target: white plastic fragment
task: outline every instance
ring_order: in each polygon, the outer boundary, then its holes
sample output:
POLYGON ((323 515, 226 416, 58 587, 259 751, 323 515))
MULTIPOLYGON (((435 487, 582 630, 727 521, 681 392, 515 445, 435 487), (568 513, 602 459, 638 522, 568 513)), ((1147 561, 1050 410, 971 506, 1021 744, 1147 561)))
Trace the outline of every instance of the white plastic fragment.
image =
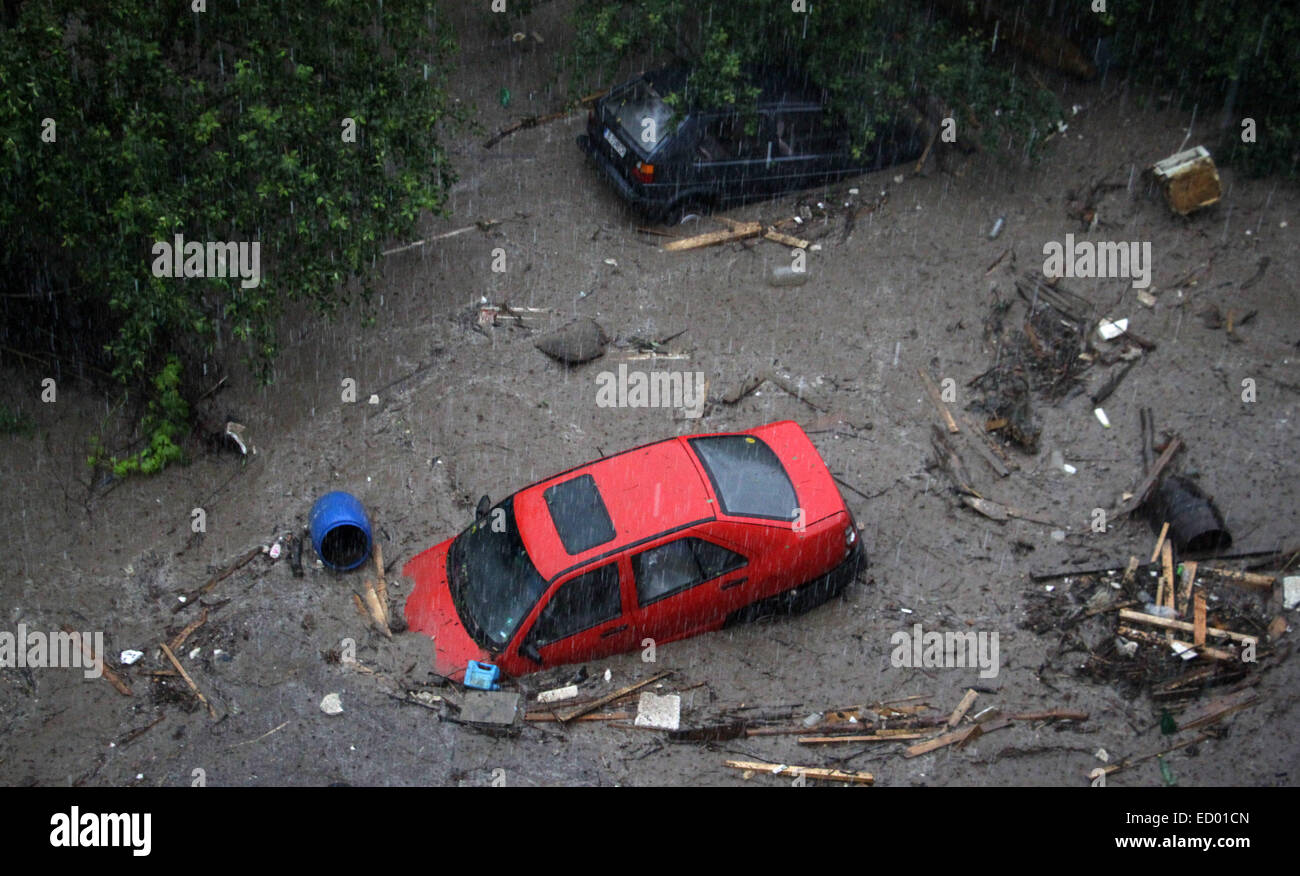
POLYGON ((1300 603, 1300 576, 1288 576, 1283 579, 1283 602, 1285 609, 1290 610, 1296 608, 1300 603))
POLYGON ((132 649, 122 650, 119 656, 120 663, 123 665, 132 665, 141 659, 144 655, 142 651, 132 649))
POLYGON ((1100 320, 1098 327, 1098 334, 1105 340, 1113 340, 1126 332, 1128 323, 1128 318, 1113 321, 1106 319, 1100 320))
POLYGON ((542 703, 548 703, 561 701, 574 698, 578 695, 578 687, 575 683, 571 685, 539 692, 537 696, 537 702, 542 703))
POLYGON ((343 707, 339 693, 329 693, 321 700, 320 705, 321 711, 328 715, 337 715, 343 712, 343 707))
POLYGON ((1094 411, 1095 416, 1104 428, 1110 428, 1110 422, 1105 412, 1101 407, 1096 407, 1094 411))

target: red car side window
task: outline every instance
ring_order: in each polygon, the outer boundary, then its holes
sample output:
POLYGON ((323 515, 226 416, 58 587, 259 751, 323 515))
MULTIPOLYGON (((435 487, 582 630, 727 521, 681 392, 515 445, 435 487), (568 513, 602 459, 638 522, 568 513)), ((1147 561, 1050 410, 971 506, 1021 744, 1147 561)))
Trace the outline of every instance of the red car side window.
POLYGON ((572 579, 561 586, 542 611, 528 636, 528 640, 539 647, 550 644, 618 617, 621 611, 618 564, 611 563, 572 579))
POLYGON ((644 606, 744 565, 748 561, 745 557, 718 545, 695 538, 683 538, 637 554, 632 559, 639 605, 644 606))

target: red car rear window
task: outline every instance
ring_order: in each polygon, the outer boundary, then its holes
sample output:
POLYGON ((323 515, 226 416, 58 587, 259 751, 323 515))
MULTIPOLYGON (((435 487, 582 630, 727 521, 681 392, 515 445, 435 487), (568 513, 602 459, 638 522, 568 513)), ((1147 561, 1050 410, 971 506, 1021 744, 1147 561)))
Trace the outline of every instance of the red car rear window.
POLYGON ((764 442, 750 435, 723 435, 689 439, 690 443, 703 464, 718 497, 721 508, 727 515, 794 520, 798 503, 793 485, 779 458, 764 442))

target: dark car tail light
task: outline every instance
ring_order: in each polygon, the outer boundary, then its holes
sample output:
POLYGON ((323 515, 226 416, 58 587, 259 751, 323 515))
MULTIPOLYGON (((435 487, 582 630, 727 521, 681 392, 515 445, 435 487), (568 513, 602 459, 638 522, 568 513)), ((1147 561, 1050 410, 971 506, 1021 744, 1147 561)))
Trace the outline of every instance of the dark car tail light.
POLYGON ((636 180, 643 183, 650 183, 654 182, 655 165, 638 161, 631 172, 631 176, 636 180))

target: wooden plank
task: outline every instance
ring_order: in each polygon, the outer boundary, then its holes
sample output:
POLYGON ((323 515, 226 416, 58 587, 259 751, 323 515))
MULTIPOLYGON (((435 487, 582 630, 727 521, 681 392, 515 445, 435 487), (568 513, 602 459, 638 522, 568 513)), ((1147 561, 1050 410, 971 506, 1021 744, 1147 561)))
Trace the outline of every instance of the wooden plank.
POLYGON ((949 717, 946 726, 950 729, 955 728, 972 706, 978 696, 978 692, 972 689, 968 689, 962 699, 949 717))
POLYGON ((783 776, 803 776, 809 778, 855 784, 870 785, 874 784, 874 775, 864 772, 851 772, 833 769, 799 766, 753 761, 727 760, 724 765, 730 768, 757 773, 764 773, 783 776))
POLYGON ((160 647, 174 667, 202 704, 206 707, 210 717, 215 719, 217 715, 214 708, 197 686, 166 643, 162 643, 160 647))
POLYGON ((1169 541, 1165 541, 1162 547, 1162 581, 1165 589, 1166 605, 1177 612, 1177 607, 1175 603, 1175 594, 1174 571, 1172 555, 1172 546, 1169 541))
POLYGON ((905 758, 913 758, 953 744, 963 744, 981 735, 985 726, 977 723, 966 727, 946 733, 925 742, 919 743, 908 748, 904 753, 905 758))
POLYGON ((1110 775, 1120 771, 1163 755, 1168 754, 1186 747, 1198 744, 1210 738, 1208 734, 1201 734, 1193 738, 1183 741, 1163 750, 1135 758, 1127 758, 1117 763, 1099 769, 1106 775, 1110 775))
POLYGON ((207 621, 208 615, 208 608, 204 607, 199 617, 183 628, 169 643, 169 647, 174 651, 180 650, 188 638, 207 621))
POLYGON ((960 419, 966 427, 969 442, 990 467, 1001 477, 1009 476, 1010 470, 1003 459, 997 455, 995 446, 987 437, 986 433, 972 422, 969 417, 963 414, 960 419))
POLYGON ((909 731, 889 733, 882 731, 874 734, 858 735, 820 736, 805 736, 797 738, 798 743, 808 745, 842 743, 859 743, 903 741, 924 738, 929 734, 919 732, 909 731))
POLYGON ((732 229, 707 233, 669 242, 662 247, 666 251, 684 251, 736 241, 762 234, 764 229, 761 223, 755 222, 740 223, 732 229))
POLYGON ((1206 601, 1203 595, 1198 593, 1195 598, 1194 606, 1193 637, 1193 645, 1198 647, 1205 645, 1206 633, 1206 601))
POLYGON ((629 685, 593 701, 570 710, 563 714, 556 712, 556 716, 560 723, 566 723, 637 690, 672 674, 672 670, 667 670, 636 683, 629 685))
MULTIPOLYGON (((1145 624, 1162 628, 1187 632, 1195 632, 1194 624, 1127 609, 1121 609, 1119 613, 1121 620, 1145 624)), ((1208 627, 1206 631, 1208 635, 1218 638, 1226 638, 1240 643, 1257 642, 1257 637, 1212 627, 1208 627)))
POLYGON ((810 244, 807 240, 780 233, 770 226, 763 235, 765 239, 785 245, 794 248, 807 249, 810 244))
POLYGON ((939 389, 934 383, 932 378, 922 369, 918 367, 916 370, 923 383, 927 393, 944 420, 949 433, 955 434, 961 431, 943 400, 939 389))
POLYGON ((1163 524, 1158 536, 1157 541, 1153 549, 1149 562, 1154 563, 1160 557, 1162 549, 1165 543, 1170 524, 1166 520, 1163 524))
POLYGON ((1262 591, 1270 591, 1275 585, 1277 577, 1264 574, 1245 572, 1214 566, 1207 565, 1199 570, 1203 573, 1213 575, 1229 582, 1262 591))
POLYGON ((1207 726, 1218 722, 1232 714, 1256 704, 1259 700, 1259 694, 1251 689, 1246 689, 1217 698, 1190 712, 1180 715, 1179 722, 1179 730, 1189 730, 1207 726))
POLYGON ((1180 646, 1186 649, 1192 649, 1199 655, 1210 659, 1234 663, 1239 661, 1239 656, 1233 652, 1223 650, 1206 645, 1196 646, 1191 643, 1172 638, 1172 633, 1167 633, 1168 638, 1163 638, 1160 634, 1119 625, 1117 629, 1119 635, 1167 649, 1172 653, 1174 646, 1180 646))
POLYGON ((1182 606, 1182 610, 1181 614, 1186 614, 1191 605, 1192 590, 1196 576, 1198 565, 1196 561, 1185 561, 1182 565, 1182 588, 1180 602, 1182 606))
POLYGON ((382 546, 376 537, 373 544, 373 556, 377 574, 376 593, 383 612, 383 619, 385 627, 391 627, 388 595, 383 557, 382 546))
POLYGON ((1008 717, 1012 720, 1027 721, 1061 720, 1086 721, 1089 713, 1062 709, 1053 709, 1042 711, 1014 713, 1008 717))
MULTIPOLYGON (((63 625, 61 629, 71 637, 73 644, 79 647, 87 664, 91 666, 98 665, 101 669, 102 676, 121 694, 125 696, 133 696, 133 691, 122 678, 107 665, 102 654, 96 656, 93 649, 93 645, 81 636, 80 632, 73 629, 67 625, 63 625)), ((18 647, 26 647, 26 643, 20 643, 18 647)))
POLYGON ((1183 446, 1180 438, 1175 436, 1168 444, 1156 462, 1135 490, 1131 498, 1119 506, 1115 513, 1122 515, 1130 514, 1144 503, 1148 495, 1175 454, 1183 446))

